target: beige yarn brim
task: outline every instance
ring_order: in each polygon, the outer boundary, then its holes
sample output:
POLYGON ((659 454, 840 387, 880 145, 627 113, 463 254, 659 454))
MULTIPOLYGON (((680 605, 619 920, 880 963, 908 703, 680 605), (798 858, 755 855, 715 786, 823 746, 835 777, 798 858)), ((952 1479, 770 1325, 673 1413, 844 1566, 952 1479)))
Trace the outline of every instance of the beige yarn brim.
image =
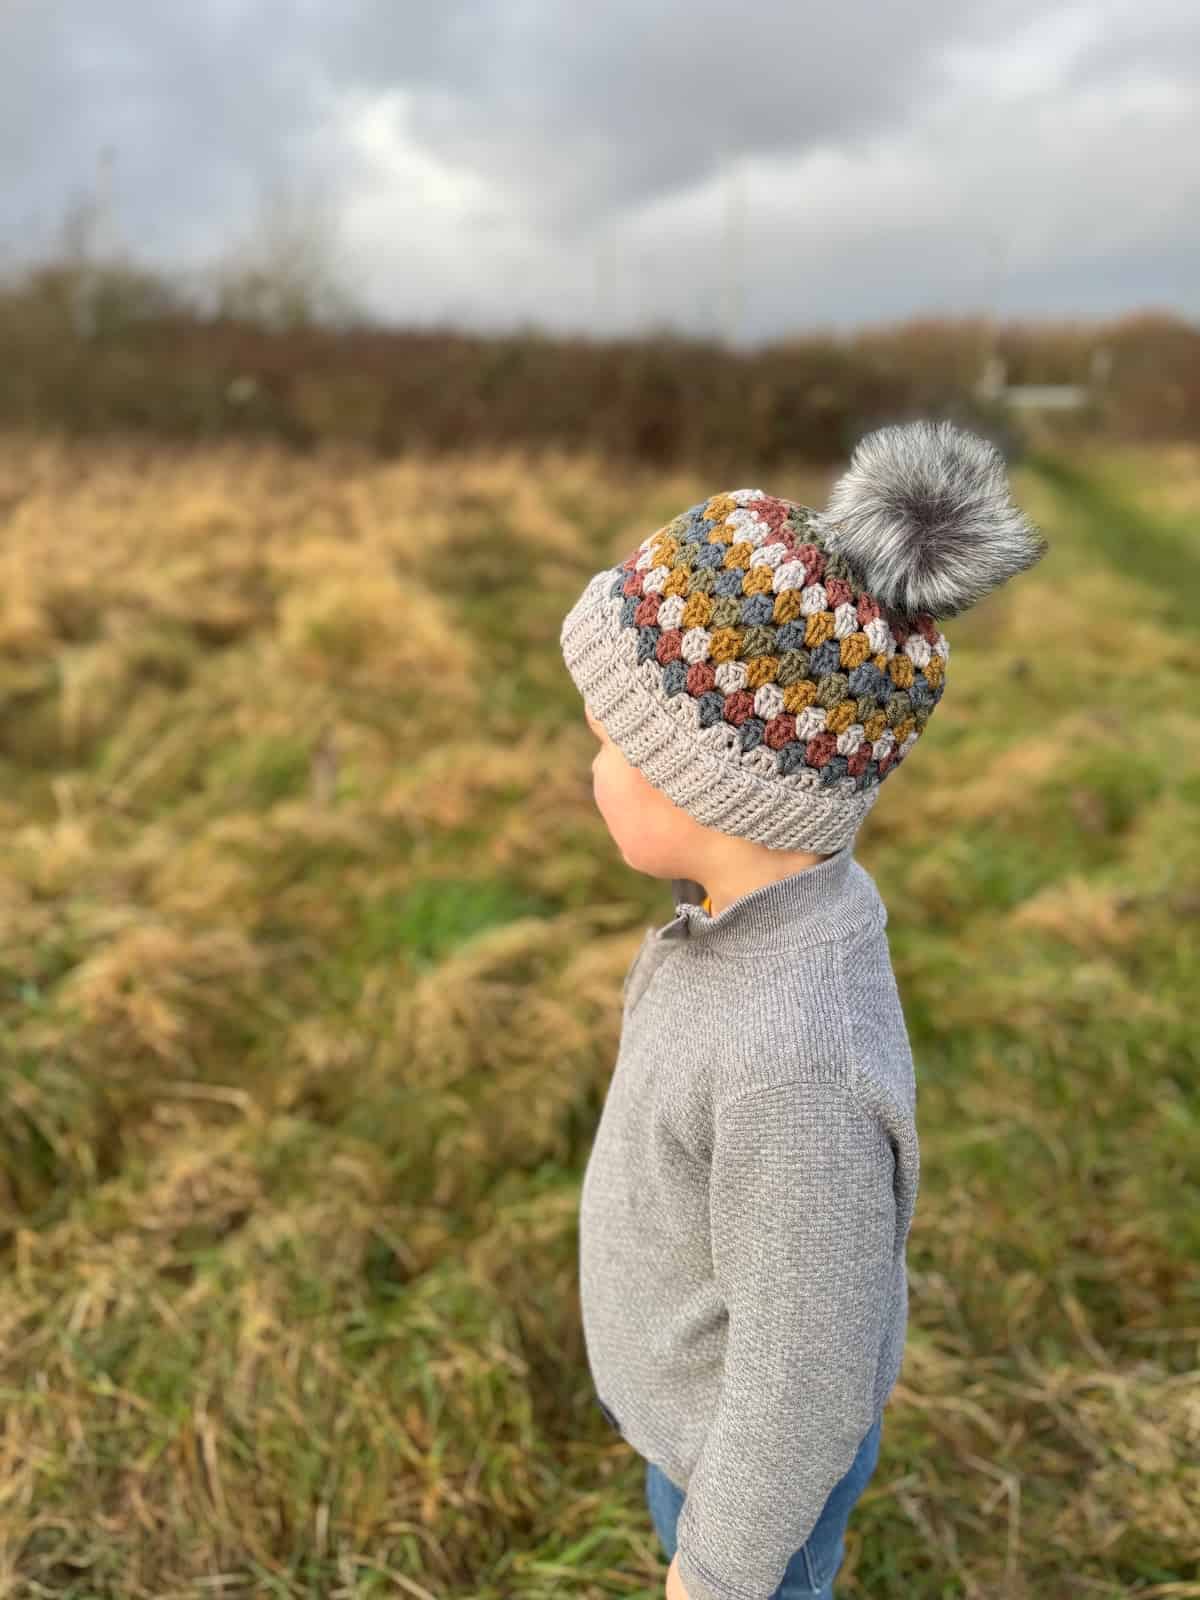
POLYGON ((654 786, 703 825, 774 848, 833 853, 851 841, 877 798, 882 784, 864 790, 831 792, 811 767, 783 775, 775 769, 774 752, 761 746, 742 753, 737 729, 725 721, 701 729, 697 699, 686 693, 666 697, 661 690, 662 667, 653 659, 637 664, 638 629, 620 626, 620 611, 609 594, 618 570, 611 568, 592 577, 563 622, 560 640, 566 668, 598 721, 628 760, 654 786))

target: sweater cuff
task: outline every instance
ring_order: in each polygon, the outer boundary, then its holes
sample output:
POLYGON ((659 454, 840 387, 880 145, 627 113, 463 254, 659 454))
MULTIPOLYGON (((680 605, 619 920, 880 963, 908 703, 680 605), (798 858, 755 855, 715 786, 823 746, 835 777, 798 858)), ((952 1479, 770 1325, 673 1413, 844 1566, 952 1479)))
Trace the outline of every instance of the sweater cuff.
POLYGON ((770 1600, 775 1590, 763 1592, 737 1587, 717 1578, 700 1564, 680 1545, 677 1549, 677 1569, 690 1600, 770 1600))

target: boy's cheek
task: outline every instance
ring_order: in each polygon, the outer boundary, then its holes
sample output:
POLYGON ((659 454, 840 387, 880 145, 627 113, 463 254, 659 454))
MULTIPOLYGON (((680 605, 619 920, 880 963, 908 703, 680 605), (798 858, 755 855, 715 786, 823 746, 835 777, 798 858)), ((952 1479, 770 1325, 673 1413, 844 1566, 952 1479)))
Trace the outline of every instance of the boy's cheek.
POLYGON ((624 852, 628 843, 630 802, 627 786, 620 771, 614 772, 608 752, 600 752, 593 765, 593 793, 596 805, 618 847, 624 852))
POLYGON ((609 787, 605 766, 603 752, 599 752, 592 764, 592 783, 593 795, 597 808, 607 822, 609 811, 608 803, 609 787))
POLYGON ((592 764, 592 792, 598 812, 611 828, 616 820, 617 809, 613 793, 613 782, 602 752, 592 764))

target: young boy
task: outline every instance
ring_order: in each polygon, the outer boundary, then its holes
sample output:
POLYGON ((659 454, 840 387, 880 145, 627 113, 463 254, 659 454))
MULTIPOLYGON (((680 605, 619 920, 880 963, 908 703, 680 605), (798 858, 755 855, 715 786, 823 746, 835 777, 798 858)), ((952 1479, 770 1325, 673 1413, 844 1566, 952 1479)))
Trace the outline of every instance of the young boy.
POLYGON ((580 1208, 581 1301, 589 1364, 603 1414, 645 1460, 649 1510, 669 1561, 667 1600, 751 1600, 831 1594, 849 1514, 877 1464, 882 1412, 900 1372, 907 1322, 906 1244, 919 1178, 913 1063, 875 882, 853 856, 854 837, 887 775, 907 757, 944 690, 949 646, 933 619, 954 615, 1046 554, 1046 543, 1010 501, 1003 459, 990 444, 945 422, 887 427, 860 441, 823 514, 748 489, 712 496, 647 537, 622 564, 595 574, 562 624, 562 651, 599 744, 593 765, 595 802, 627 864, 674 885, 676 918, 646 934, 626 977, 619 1055, 585 1175, 580 1208))

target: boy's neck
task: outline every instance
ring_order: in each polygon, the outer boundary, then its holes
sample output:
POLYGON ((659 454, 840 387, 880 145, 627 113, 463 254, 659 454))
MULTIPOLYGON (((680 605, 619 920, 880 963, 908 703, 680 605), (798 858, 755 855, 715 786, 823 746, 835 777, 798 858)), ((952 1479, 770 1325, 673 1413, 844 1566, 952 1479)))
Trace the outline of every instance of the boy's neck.
POLYGON ((826 855, 811 852, 764 850, 761 855, 744 858, 738 855, 721 854, 706 864, 698 879, 702 883, 710 901, 710 916, 716 917, 737 899, 765 885, 793 875, 826 859, 826 855))

